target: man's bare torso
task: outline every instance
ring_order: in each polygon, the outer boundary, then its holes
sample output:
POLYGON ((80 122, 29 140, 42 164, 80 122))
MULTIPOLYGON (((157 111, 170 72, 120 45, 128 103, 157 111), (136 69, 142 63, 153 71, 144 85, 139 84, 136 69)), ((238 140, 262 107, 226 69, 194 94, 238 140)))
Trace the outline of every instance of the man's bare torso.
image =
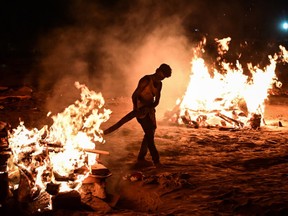
POLYGON ((143 85, 143 88, 141 92, 139 93, 137 103, 137 107, 139 108, 145 106, 150 106, 154 103, 155 99, 155 97, 159 92, 161 90, 160 85, 161 87, 161 82, 158 82, 154 81, 152 77, 148 75, 142 78, 144 79, 140 81, 139 85, 143 85))

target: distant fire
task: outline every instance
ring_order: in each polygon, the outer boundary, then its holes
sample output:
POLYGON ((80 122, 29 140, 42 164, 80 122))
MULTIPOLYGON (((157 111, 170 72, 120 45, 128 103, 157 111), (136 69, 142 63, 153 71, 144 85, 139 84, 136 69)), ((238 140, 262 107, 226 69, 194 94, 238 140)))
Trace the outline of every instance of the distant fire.
POLYGON ((61 113, 51 116, 53 123, 50 127, 46 126, 39 130, 35 128, 30 130, 25 127, 23 122, 15 129, 8 134, 9 146, 12 152, 8 166, 8 169, 11 181, 11 186, 15 188, 19 187, 19 181, 16 180, 21 172, 25 174, 29 179, 31 190, 37 190, 44 191, 48 183, 56 183, 60 185, 60 191, 76 190, 80 187, 82 182, 90 172, 91 166, 97 163, 98 154, 91 153, 97 143, 104 142, 100 125, 109 119, 111 111, 107 109, 103 108, 104 100, 101 94, 90 91, 87 87, 76 82, 75 84, 76 88, 81 90, 81 98, 73 104, 69 106, 61 113))
POLYGON ((249 63, 248 66, 251 76, 244 75, 242 66, 238 61, 234 64, 224 61, 220 61, 222 55, 228 52, 231 38, 225 38, 220 40, 215 40, 218 45, 218 53, 222 70, 218 72, 215 68, 213 72, 209 71, 204 59, 200 56, 204 52, 205 40, 194 50, 195 54, 191 63, 191 71, 190 80, 186 92, 182 98, 177 100, 176 105, 176 109, 169 114, 169 121, 175 122, 179 124, 186 124, 197 127, 213 126, 222 125, 239 128, 251 126, 251 121, 255 120, 255 117, 260 118, 264 116, 265 108, 265 103, 270 91, 274 85, 280 88, 282 84, 275 75, 275 69, 278 61, 283 61, 288 62, 287 50, 282 46, 280 46, 280 53, 269 57, 270 64, 263 69, 249 63))

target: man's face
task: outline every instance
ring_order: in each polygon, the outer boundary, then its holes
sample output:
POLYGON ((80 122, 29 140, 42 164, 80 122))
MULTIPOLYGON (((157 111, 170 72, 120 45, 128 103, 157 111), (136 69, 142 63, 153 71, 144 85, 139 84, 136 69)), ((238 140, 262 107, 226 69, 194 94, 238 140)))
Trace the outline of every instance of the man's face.
POLYGON ((166 78, 170 77, 171 75, 171 74, 170 72, 170 76, 167 76, 167 73, 166 73, 161 70, 157 70, 157 73, 156 71, 158 79, 160 80, 164 80, 166 78))
POLYGON ((168 78, 171 77, 171 73, 172 75, 171 71, 169 75, 166 73, 162 72, 162 73, 164 77, 164 78, 168 78))
POLYGON ((162 80, 166 78, 166 76, 165 76, 163 71, 160 71, 159 76, 160 74, 161 80, 162 80))

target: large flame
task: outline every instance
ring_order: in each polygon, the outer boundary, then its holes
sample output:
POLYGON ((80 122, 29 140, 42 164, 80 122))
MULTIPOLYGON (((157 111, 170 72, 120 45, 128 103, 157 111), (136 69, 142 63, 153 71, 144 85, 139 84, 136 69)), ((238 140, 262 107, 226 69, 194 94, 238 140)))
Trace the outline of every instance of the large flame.
MULTIPOLYGON (((220 62, 222 70, 218 72, 215 68, 213 72, 209 71, 204 59, 200 57, 204 50, 203 48, 205 41, 195 49, 195 55, 191 63, 191 71, 190 80, 186 92, 183 97, 176 102, 180 109, 178 123, 183 123, 183 116, 187 116, 189 120, 210 125, 220 125, 221 118, 219 118, 219 114, 236 121, 231 121, 232 127, 247 127, 254 114, 264 116, 265 106, 265 100, 267 99, 269 90, 275 85, 280 88, 282 84, 277 78, 275 71, 277 61, 287 61, 287 50, 282 46, 280 46, 281 53, 269 57, 270 64, 263 69, 249 63, 248 66, 251 76, 244 74, 242 65, 237 60, 235 64, 225 62, 225 61, 220 62), (205 121, 199 121, 199 116, 205 116, 205 121), (244 124, 234 124, 240 122, 244 124)), ((229 49, 229 43, 232 38, 225 38, 220 40, 215 40, 218 44, 218 52, 220 56, 226 53, 229 49)))
MULTIPOLYGON (((39 130, 36 128, 29 130, 24 126, 24 122, 20 122, 18 127, 10 132, 8 138, 9 144, 13 154, 8 168, 11 173, 16 170, 23 170, 31 176, 34 186, 40 187, 42 191, 45 190, 47 183, 51 182, 60 184, 60 191, 72 189, 69 185, 69 181, 57 181, 57 176, 68 178, 73 180, 73 189, 79 188, 83 179, 89 174, 89 169, 93 164, 97 163, 98 154, 90 153, 86 152, 85 149, 94 149, 97 142, 104 142, 100 125, 109 119, 111 112, 110 110, 103 108, 104 100, 101 93, 97 93, 89 90, 86 86, 76 82, 75 84, 76 88, 81 90, 81 98, 66 108, 63 112, 51 116, 53 123, 50 127, 46 126, 39 130), (75 170, 84 169, 81 173, 76 175, 75 170), (76 181, 80 184, 75 186, 76 181)), ((17 183, 13 186, 17 187, 17 183)))

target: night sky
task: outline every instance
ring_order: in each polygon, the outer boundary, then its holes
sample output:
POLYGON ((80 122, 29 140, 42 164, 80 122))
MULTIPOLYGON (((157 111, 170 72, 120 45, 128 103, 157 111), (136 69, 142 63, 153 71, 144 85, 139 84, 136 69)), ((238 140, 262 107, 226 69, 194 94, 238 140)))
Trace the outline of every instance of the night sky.
MULTIPOLYGON (((252 41, 261 46, 260 50, 266 47, 268 43, 287 44, 288 32, 280 28, 281 22, 288 19, 288 5, 285 1, 241 0, 232 1, 226 0, 134 0, 49 0, 44 1, 34 0, 2 0, 0 4, 0 60, 2 77, 13 74, 13 79, 23 80, 36 86, 47 87, 52 83, 42 81, 44 76, 48 80, 58 80, 73 70, 78 70, 85 74, 86 80, 107 78, 108 76, 117 79, 128 76, 126 70, 134 69, 147 63, 148 59, 138 55, 145 53, 144 44, 150 48, 146 51, 151 53, 152 45, 148 41, 158 32, 156 46, 159 45, 161 52, 165 52, 178 56, 176 49, 180 52, 187 49, 187 45, 200 41, 203 36, 211 40, 215 38, 231 37, 235 44, 239 44, 245 41, 252 41), (176 46, 172 49, 170 38, 180 41, 185 40, 186 47, 182 45, 180 50, 176 46), (108 75, 106 71, 117 71, 119 72, 108 75), (160 38, 169 45, 161 44, 160 38), (134 64, 140 57, 142 61, 134 64)), ((188 59, 189 53, 183 55, 182 62, 172 63, 177 67, 188 59)), ((166 60, 161 53, 158 61, 166 60)), ((1 84, 7 83, 7 79, 1 78, 1 84)), ((96 82, 100 88, 104 88, 102 83, 96 82)), ((151 61, 149 66, 159 64, 151 61)), ((122 91, 130 92, 131 88, 127 88, 122 91)), ((109 82, 109 86, 115 86, 114 82, 109 82)), ((135 83, 136 78, 132 80, 129 74, 130 81, 135 83)), ((80 72, 76 72, 74 76, 79 76, 80 72)))
MULTIPOLYGON (((282 31, 280 27, 281 20, 288 20, 288 7, 286 1, 237 0, 239 1, 219 0, 212 2, 208 0, 204 1, 196 0, 182 0, 178 1, 174 0, 161 1, 145 0, 140 1, 118 0, 55 0, 45 1, 29 0, 25 1, 17 0, 2 0, 0 4, 1 36, 1 49, 5 51, 10 48, 20 49, 33 44, 38 38, 55 28, 62 28, 72 25, 82 24, 94 22, 94 28, 100 28, 104 25, 121 25, 125 20, 131 11, 135 10, 139 7, 146 7, 150 14, 157 12, 158 19, 164 19, 168 16, 178 15, 181 16, 183 26, 187 31, 187 35, 194 33, 194 31, 217 37, 230 35, 233 38, 263 40, 287 40, 288 32, 282 31), (92 5, 102 17, 98 20, 97 17, 89 17, 89 14, 82 14, 89 11, 83 7, 87 5, 92 5), (162 7, 162 12, 158 12, 159 7, 162 7)), ((149 17, 143 17, 147 26, 149 25, 149 17)), ((143 25, 136 28, 146 28, 143 25)))

